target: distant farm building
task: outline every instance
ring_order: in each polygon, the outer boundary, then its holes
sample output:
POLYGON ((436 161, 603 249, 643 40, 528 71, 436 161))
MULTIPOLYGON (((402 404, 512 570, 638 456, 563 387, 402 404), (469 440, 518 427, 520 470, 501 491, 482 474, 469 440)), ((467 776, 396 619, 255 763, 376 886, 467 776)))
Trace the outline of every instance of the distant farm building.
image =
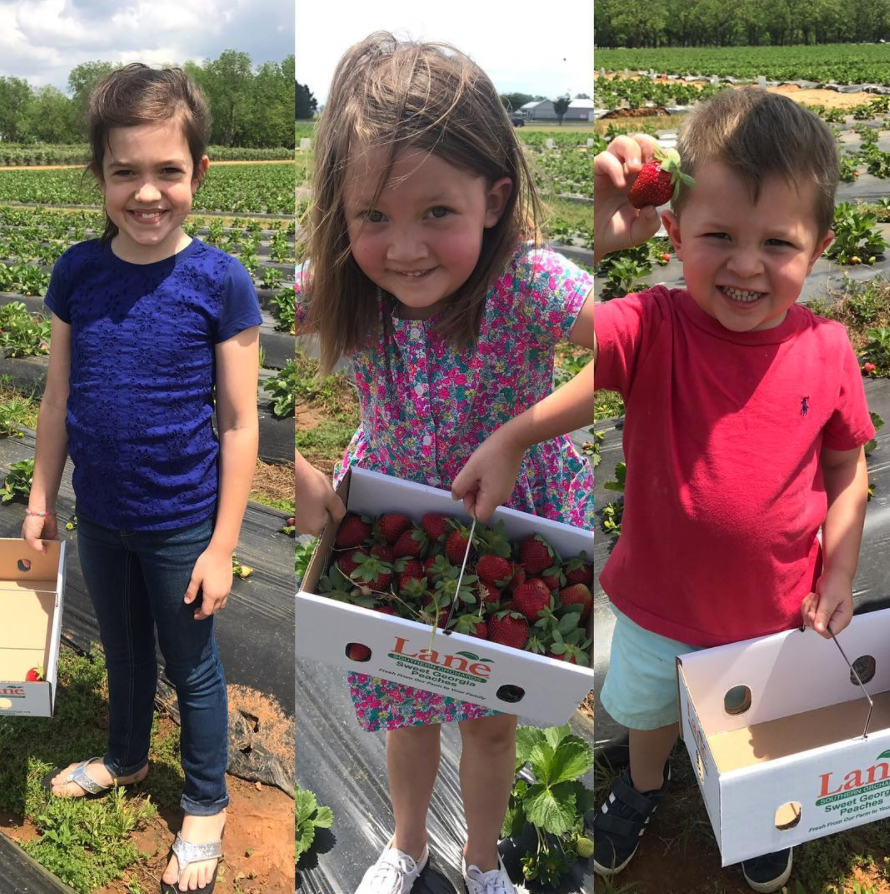
MULTIPOLYGON (((527 120, 547 121, 557 121, 558 117, 554 109, 554 103, 550 100, 542 100, 538 101, 532 101, 521 106, 520 111, 527 120)), ((576 99, 571 101, 564 117, 563 121, 594 121, 594 102, 590 99, 576 99)))

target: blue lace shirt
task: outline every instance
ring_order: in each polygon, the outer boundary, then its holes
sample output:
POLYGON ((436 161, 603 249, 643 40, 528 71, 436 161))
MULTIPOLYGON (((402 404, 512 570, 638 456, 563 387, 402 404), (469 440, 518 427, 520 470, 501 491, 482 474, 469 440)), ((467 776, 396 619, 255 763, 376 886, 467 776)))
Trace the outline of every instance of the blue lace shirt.
POLYGON ((182 252, 159 262, 138 266, 115 257, 108 243, 93 240, 74 245, 55 263, 45 305, 71 328, 70 386, 67 410, 68 451, 74 466, 73 480, 78 512, 103 526, 119 530, 157 530, 183 527, 203 521, 215 511, 218 487, 218 441, 213 429, 216 345, 262 322, 253 280, 239 261, 195 238, 182 252))

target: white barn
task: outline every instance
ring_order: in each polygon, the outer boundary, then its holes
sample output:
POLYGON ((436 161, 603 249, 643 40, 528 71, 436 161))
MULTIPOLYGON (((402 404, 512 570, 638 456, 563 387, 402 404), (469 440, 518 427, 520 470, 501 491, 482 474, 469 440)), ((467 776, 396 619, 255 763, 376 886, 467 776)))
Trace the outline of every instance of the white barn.
MULTIPOLYGON (((529 102, 521 106, 520 111, 527 120, 534 121, 558 121, 558 117, 554 109, 553 100, 542 100, 529 102)), ((594 102, 590 99, 576 99, 571 101, 563 119, 565 121, 594 121, 594 102)))

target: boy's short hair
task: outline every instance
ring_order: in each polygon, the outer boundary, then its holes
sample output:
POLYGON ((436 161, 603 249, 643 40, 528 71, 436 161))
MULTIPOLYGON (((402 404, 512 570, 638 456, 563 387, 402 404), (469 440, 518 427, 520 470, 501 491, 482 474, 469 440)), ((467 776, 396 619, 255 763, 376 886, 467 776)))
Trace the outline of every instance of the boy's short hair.
MULTIPOLYGON (((820 239, 833 227, 835 189, 840 176, 836 142, 829 128, 818 116, 789 98, 760 88, 725 89, 697 106, 680 126, 677 146, 684 172, 694 176, 695 169, 708 161, 719 161, 734 171, 746 184, 755 203, 759 200, 764 181, 771 176, 779 175, 791 186, 799 187, 803 183, 812 183, 816 186, 815 218, 820 239)), ((670 204, 679 217, 692 189, 681 189, 678 199, 670 204)))

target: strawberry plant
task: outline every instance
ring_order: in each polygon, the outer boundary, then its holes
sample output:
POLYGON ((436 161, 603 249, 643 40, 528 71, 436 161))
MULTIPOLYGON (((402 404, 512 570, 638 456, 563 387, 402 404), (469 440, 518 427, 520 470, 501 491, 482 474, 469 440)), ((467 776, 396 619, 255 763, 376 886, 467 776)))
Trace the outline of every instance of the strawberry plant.
POLYGON ((295 332, 295 293, 293 287, 287 287, 282 289, 271 299, 270 303, 273 315, 279 323, 276 326, 276 331, 295 332))
POLYGON ((334 819, 333 813, 329 807, 318 805, 316 796, 313 792, 295 787, 294 797, 295 803, 295 860, 298 864, 306 853, 310 850, 314 842, 317 829, 327 829, 332 827, 334 819))
POLYGON ((627 258, 619 258, 610 265, 609 271, 601 293, 602 300, 607 300, 643 290, 648 286, 641 278, 651 272, 651 268, 641 267, 637 262, 627 258))
POLYGON ((584 813, 594 808, 594 792, 579 781, 594 765, 593 747, 583 739, 571 733, 567 725, 543 730, 529 727, 518 727, 517 734, 516 776, 501 834, 505 838, 518 838, 528 822, 535 833, 536 847, 522 858, 521 864, 524 877, 555 888, 574 862, 591 858, 593 851, 593 841, 585 834, 584 813), (527 764, 530 772, 528 777, 524 771, 527 764))
POLYGON ((847 155, 843 155, 840 159, 840 180, 847 182, 852 182, 859 176, 858 167, 858 163, 856 159, 847 155))
MULTIPOLYGON (((877 433, 884 424, 884 420, 878 413, 870 412, 870 417, 877 433)), ((864 451, 867 456, 871 454, 877 446, 877 438, 875 437, 868 442, 864 447, 864 451)))
POLYGON ((34 459, 29 459, 13 463, 10 467, 10 471, 6 477, 4 485, 0 493, 0 502, 5 504, 13 501, 18 498, 25 502, 29 497, 33 481, 34 459))
POLYGON ((861 259, 882 256, 887 243, 875 227, 876 219, 874 214, 857 210, 853 204, 844 202, 837 205, 835 209, 834 227, 835 238, 825 253, 827 257, 835 259, 839 264, 851 264, 860 263, 861 259))
POLYGON ((296 376, 296 368, 294 360, 288 360, 284 367, 279 374, 266 380, 263 385, 266 391, 272 398, 272 413, 275 418, 284 418, 295 415, 295 394, 297 385, 296 376))
POLYGON ((0 403, 0 436, 6 436, 21 437, 22 433, 20 428, 23 424, 23 419, 31 414, 31 400, 14 397, 0 403))
POLYGON ((890 376, 890 328, 874 328, 867 330, 866 335, 870 340, 865 346, 860 358, 861 365, 871 364, 873 368, 866 371, 873 375, 883 377, 890 376))

